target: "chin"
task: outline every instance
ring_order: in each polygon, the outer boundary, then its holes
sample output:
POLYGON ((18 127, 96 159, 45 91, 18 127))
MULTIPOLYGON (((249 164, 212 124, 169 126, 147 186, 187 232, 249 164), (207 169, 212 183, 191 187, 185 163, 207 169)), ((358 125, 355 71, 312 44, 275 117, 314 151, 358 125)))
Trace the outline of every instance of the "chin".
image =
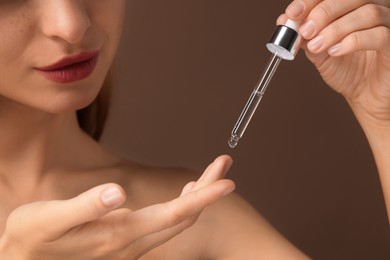
POLYGON ((36 108, 47 112, 53 114, 62 114, 76 111, 84 108, 91 104, 96 98, 98 94, 97 90, 96 93, 81 94, 77 93, 68 93, 65 95, 59 95, 56 97, 51 97, 47 102, 38 104, 36 108))
POLYGON ((103 84, 103 79, 95 79, 78 83, 73 86, 65 86, 66 89, 63 89, 59 91, 52 92, 52 94, 45 106, 49 113, 59 114, 73 112, 84 108, 91 104, 97 97, 100 91, 103 84))

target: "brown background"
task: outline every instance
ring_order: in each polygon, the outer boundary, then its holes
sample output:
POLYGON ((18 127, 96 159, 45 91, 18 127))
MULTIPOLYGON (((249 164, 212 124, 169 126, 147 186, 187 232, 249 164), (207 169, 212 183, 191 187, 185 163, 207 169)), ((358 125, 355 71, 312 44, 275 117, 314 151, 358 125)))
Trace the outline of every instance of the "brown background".
POLYGON ((236 181, 238 192, 254 205, 278 230, 305 252, 316 259, 390 259, 389 232, 381 189, 373 159, 367 143, 362 132, 342 97, 330 90, 322 81, 302 51, 294 62, 282 62, 259 108, 238 147, 232 151, 227 144, 227 140, 239 114, 270 56, 264 46, 274 29, 275 20, 283 11, 290 1, 228 0, 129 0, 125 30, 118 60, 118 87, 115 94, 111 117, 103 141, 105 145, 131 159, 155 165, 175 165, 188 167, 200 171, 218 155, 227 153, 233 156, 235 163, 228 176, 236 181))

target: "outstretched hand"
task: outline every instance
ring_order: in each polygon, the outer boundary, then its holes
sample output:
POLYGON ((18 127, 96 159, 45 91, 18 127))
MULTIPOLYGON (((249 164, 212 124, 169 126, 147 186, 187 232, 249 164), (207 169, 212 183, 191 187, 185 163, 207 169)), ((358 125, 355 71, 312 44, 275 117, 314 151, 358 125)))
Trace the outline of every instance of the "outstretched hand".
POLYGON ((390 125, 390 0, 350 0, 346 1, 332 0, 295 0, 288 7, 285 14, 280 17, 276 23, 283 24, 287 18, 303 22, 299 30, 301 34, 306 41, 303 46, 309 59, 316 67, 327 84, 345 97, 355 112, 359 116, 376 123, 390 125))
POLYGON ((106 184, 95 187, 72 199, 63 201, 42 201, 24 205, 16 209, 9 215, 4 233, 0 240, 0 257, 7 259, 113 259, 136 259, 155 247, 167 241, 195 223, 200 213, 205 207, 231 192, 234 188, 234 183, 229 180, 221 180, 231 166, 231 159, 227 156, 220 156, 205 171, 197 182, 190 182, 184 187, 180 196, 173 200, 165 203, 153 205, 136 211, 129 209, 115 209, 125 202, 125 195, 123 189, 115 184, 106 184))

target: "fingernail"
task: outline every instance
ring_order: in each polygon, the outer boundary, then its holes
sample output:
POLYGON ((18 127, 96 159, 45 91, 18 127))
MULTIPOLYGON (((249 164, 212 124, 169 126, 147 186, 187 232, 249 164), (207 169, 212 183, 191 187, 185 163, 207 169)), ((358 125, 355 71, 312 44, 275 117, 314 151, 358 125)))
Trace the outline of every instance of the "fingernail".
POLYGON ((341 44, 337 44, 328 49, 328 54, 331 55, 336 55, 341 49, 341 44))
POLYGON ((235 190, 235 186, 234 186, 232 187, 231 187, 228 189, 224 191, 223 196, 225 196, 231 193, 235 190))
POLYGON ((304 7, 303 3, 294 1, 287 7, 286 12, 287 13, 293 17, 299 17, 304 11, 304 7))
POLYGON ((116 206, 122 202, 123 198, 123 196, 119 189, 115 187, 111 187, 106 189, 101 193, 101 201, 108 207, 112 207, 116 206))
POLYGON ((308 39, 315 33, 316 27, 315 23, 311 20, 307 20, 300 28, 299 31, 304 38, 308 39))
POLYGON ((324 42, 324 37, 321 35, 319 35, 316 37, 307 44, 309 45, 307 45, 310 51, 314 52, 318 50, 323 46, 324 42))
POLYGON ((228 161, 226 165, 225 164, 224 170, 225 172, 229 171, 229 170, 231 167, 233 163, 233 160, 231 159, 229 160, 228 161))

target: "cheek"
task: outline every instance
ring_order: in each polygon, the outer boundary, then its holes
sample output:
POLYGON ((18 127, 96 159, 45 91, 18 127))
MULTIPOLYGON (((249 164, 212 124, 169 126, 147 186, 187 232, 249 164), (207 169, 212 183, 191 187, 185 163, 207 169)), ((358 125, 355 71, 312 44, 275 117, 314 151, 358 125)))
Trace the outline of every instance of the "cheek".
POLYGON ((9 84, 11 79, 18 79, 26 61, 24 60, 25 54, 34 36, 33 22, 22 10, 14 13, 10 11, 7 14, 3 13, 7 10, 2 10, 0 14, 0 68, 1 78, 0 85, 9 84))
POLYGON ((92 18, 97 27, 103 32, 105 36, 106 46, 111 56, 114 56, 118 46, 122 31, 125 13, 126 4, 126 0, 114 0, 116 1, 108 0, 102 0, 98 1, 94 0, 91 0, 91 8, 93 11, 93 16, 92 18))

